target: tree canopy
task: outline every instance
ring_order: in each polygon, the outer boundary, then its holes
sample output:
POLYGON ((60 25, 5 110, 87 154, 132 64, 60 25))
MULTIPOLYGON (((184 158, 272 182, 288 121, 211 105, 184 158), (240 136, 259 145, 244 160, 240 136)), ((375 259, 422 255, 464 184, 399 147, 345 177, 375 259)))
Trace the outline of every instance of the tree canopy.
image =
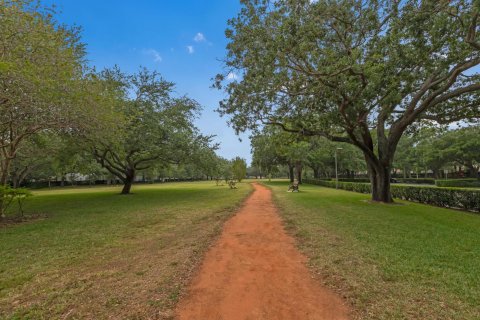
POLYGON ((480 84, 478 70, 474 68, 480 64, 479 15, 479 0, 435 1, 409 0, 405 1, 353 0, 330 1, 326 0, 264 1, 244 0, 242 10, 236 18, 231 19, 226 34, 230 41, 225 63, 227 71, 239 74, 239 81, 228 81, 224 75, 217 76, 216 86, 226 90, 228 97, 220 105, 219 112, 233 116, 231 122, 236 130, 256 129, 263 124, 276 125, 287 131, 309 136, 322 136, 334 141, 351 143, 363 152, 371 179, 373 200, 392 202, 389 189, 390 173, 396 149, 403 134, 410 128, 421 125, 476 121, 480 118, 479 92, 480 84))
POLYGON ((123 194, 128 194, 137 172, 148 169, 155 163, 167 165, 184 161, 198 148, 207 148, 210 142, 210 137, 202 136, 193 124, 193 120, 201 109, 199 104, 194 100, 187 97, 173 97, 174 84, 167 81, 156 72, 143 69, 133 75, 126 75, 118 69, 110 69, 101 73, 100 78, 107 82, 116 86, 115 90, 119 93, 118 99, 114 101, 117 113, 121 120, 121 126, 117 127, 113 135, 110 130, 104 135, 99 137, 97 128, 87 136, 96 159, 104 168, 124 182, 123 194))

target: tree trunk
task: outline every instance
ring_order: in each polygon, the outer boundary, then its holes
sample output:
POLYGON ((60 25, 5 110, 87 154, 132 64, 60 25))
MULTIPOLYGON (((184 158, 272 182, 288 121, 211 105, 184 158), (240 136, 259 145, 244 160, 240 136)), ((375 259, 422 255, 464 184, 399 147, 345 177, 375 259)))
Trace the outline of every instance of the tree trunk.
POLYGON ((318 179, 319 177, 319 169, 315 168, 313 168, 313 174, 315 179, 318 179))
POLYGON ((20 178, 17 172, 15 170, 12 174, 12 178, 11 176, 12 181, 12 185, 14 189, 18 188, 19 186, 19 182, 20 178))
POLYGON ((299 184, 302 184, 302 169, 303 167, 301 162, 299 161, 297 161, 295 165, 295 167, 296 177, 299 184))
POLYGON ((127 169, 125 173, 124 186, 122 190, 121 194, 124 195, 130 194, 131 189, 135 176, 135 170, 133 169, 127 169))
POLYGON ((381 167, 377 169, 369 168, 369 177, 371 182, 372 190, 372 200, 374 201, 388 203, 392 203, 393 201, 390 190, 390 168, 381 167))
POLYGON ((470 164, 466 164, 466 166, 468 169, 468 177, 471 178, 477 178, 478 173, 477 172, 476 168, 472 165, 474 164, 468 163, 470 164))
POLYGON ((291 183, 295 182, 294 181, 294 167, 293 165, 289 165, 289 178, 291 183))
MULTIPOLYGON (((7 157, 7 158, 2 161, 2 170, 0 180, 0 186, 7 186, 10 169, 11 159, 7 157)), ((3 197, 4 196, 0 197, 0 218, 3 219, 6 217, 5 213, 3 209, 4 201, 3 197)))
POLYGON ((390 190, 391 170, 390 166, 387 166, 383 163, 390 163, 390 161, 384 161, 386 162, 378 161, 374 161, 371 159, 369 159, 366 154, 365 157, 367 164, 368 173, 371 184, 372 191, 371 195, 372 197, 372 201, 388 203, 392 203, 393 201, 390 190))

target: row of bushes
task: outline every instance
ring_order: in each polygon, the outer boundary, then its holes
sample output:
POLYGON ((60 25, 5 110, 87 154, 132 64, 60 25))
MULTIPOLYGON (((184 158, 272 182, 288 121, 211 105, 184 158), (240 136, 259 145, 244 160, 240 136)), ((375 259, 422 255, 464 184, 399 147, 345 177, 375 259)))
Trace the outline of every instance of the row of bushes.
MULTIPOLYGON (((364 183, 368 183, 371 181, 367 178, 339 178, 338 180, 342 182, 351 182, 364 183)), ((334 178, 331 180, 335 180, 335 178, 334 178)))
POLYGON ((470 179, 441 180, 436 180, 435 183, 437 187, 455 187, 459 188, 464 187, 480 187, 480 181, 479 179, 472 178, 470 179))
MULTIPOLYGON (((443 207, 460 209, 477 212, 480 212, 480 190, 470 190, 451 188, 441 188, 426 186, 421 187, 411 186, 391 185, 391 192, 393 197, 399 199, 443 207)), ((338 182, 338 187, 345 190, 368 194, 371 194, 371 185, 367 183, 338 182)), ((336 187, 336 181, 304 180, 305 183, 314 184, 332 188, 336 187)))
MULTIPOLYGON (((392 178, 393 183, 394 182, 410 184, 425 184, 434 185, 435 183, 435 179, 429 178, 392 178)), ((367 178, 339 178, 338 180, 342 182, 351 182, 364 183, 368 183, 371 181, 367 178)), ((331 179, 317 179, 320 180, 330 180, 335 181, 335 177, 331 179)))
POLYGON ((435 179, 429 178, 394 178, 397 182, 401 183, 412 184, 425 184, 434 185, 435 183, 435 179))

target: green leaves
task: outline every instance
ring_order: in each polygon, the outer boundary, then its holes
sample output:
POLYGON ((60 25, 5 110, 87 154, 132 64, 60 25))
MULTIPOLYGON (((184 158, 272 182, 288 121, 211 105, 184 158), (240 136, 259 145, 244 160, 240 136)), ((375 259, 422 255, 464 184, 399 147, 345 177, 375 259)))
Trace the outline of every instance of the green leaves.
MULTIPOLYGON (((32 196, 31 192, 24 188, 18 188, 14 189, 9 186, 0 186, 0 203, 1 209, 0 207, 1 218, 4 218, 8 210, 15 201, 18 202, 19 210, 22 210, 22 202, 28 197, 32 196)), ((20 213, 23 214, 23 212, 20 213)))
POLYGON ((472 122, 480 119, 479 102, 480 85, 478 81, 480 60, 480 42, 479 38, 480 16, 476 2, 470 0, 430 1, 342 0, 338 1, 320 0, 312 2, 302 0, 265 2, 251 0, 243 2, 244 6, 237 18, 230 21, 229 43, 226 64, 228 72, 234 71, 243 75, 242 81, 233 82, 223 81, 219 87, 224 87, 228 96, 220 105, 220 114, 231 116, 231 123, 237 131, 256 130, 266 124, 280 125, 286 131, 309 136, 322 136, 338 142, 349 142, 363 152, 370 175, 375 176, 390 172, 397 146, 404 132, 415 126, 420 127, 426 124, 444 125, 460 121, 472 122))
POLYGON ((117 68, 102 71, 98 78, 108 84, 110 90, 117 92, 112 105, 114 112, 120 121, 119 131, 112 131, 106 128, 107 132, 100 135, 103 139, 98 139, 98 129, 94 128, 89 134, 87 138, 98 162, 112 174, 123 180, 133 179, 137 171, 146 170, 153 166, 162 167, 172 164, 185 163, 200 150, 210 148, 211 137, 201 136, 193 123, 201 108, 198 102, 185 96, 175 97, 173 93, 174 84, 163 79, 159 73, 142 68, 137 73, 129 75, 123 73, 117 68))
POLYGON ((247 165, 245 160, 239 157, 236 157, 232 162, 231 168, 232 176, 232 177, 240 182, 246 177, 247 171, 247 165))

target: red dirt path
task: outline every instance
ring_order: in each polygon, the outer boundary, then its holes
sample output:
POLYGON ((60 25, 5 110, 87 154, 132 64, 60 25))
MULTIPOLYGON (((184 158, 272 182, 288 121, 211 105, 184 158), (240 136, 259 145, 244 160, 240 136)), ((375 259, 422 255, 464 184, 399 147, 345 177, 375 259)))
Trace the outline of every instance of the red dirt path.
POLYGON ((238 214, 228 221, 218 242, 209 250, 197 275, 194 279, 187 296, 180 304, 177 310, 178 319, 193 320, 234 320, 267 319, 271 320, 292 319, 306 320, 310 319, 339 320, 348 319, 348 309, 340 298, 313 279, 306 265, 306 258, 295 248, 294 241, 285 231, 276 209, 273 204, 270 190, 263 186, 254 183, 255 191, 247 200, 238 214))

